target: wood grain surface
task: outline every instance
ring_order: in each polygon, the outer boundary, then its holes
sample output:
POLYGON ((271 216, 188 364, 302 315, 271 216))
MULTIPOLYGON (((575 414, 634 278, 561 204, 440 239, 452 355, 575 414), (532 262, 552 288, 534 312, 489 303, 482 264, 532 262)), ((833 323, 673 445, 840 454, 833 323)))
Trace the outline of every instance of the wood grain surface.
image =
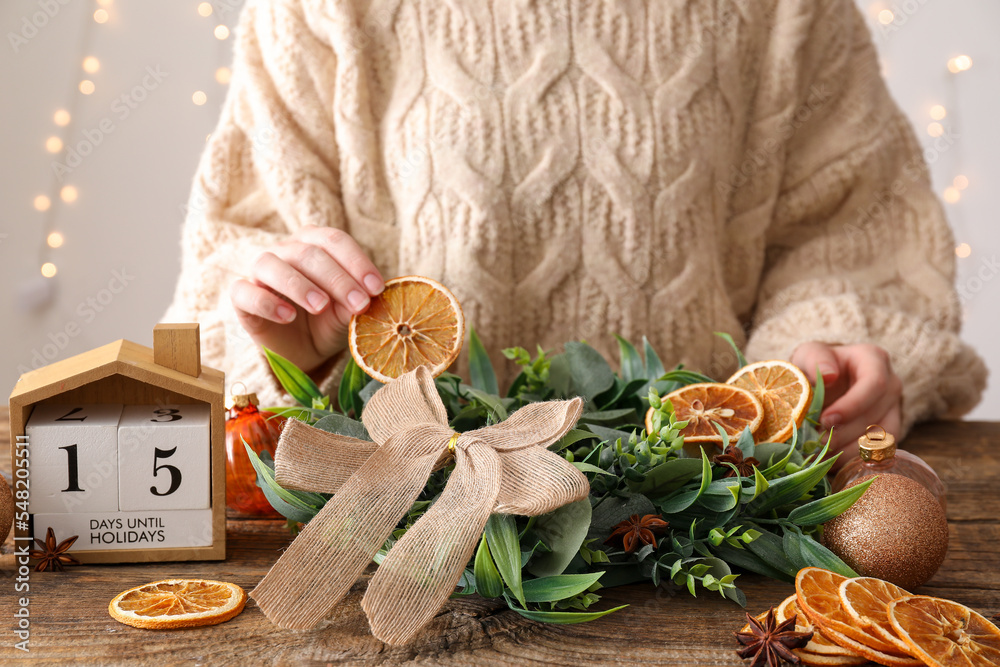
MULTIPOLYGON (((5 545, 0 574, 0 663, 19 658, 46 665, 330 665, 740 665, 733 633, 744 624, 744 610, 704 591, 696 600, 672 586, 637 585, 603 590, 601 609, 627 602, 629 608, 592 623, 566 627, 529 622, 496 602, 474 597, 449 603, 416 641, 405 647, 390 647, 371 637, 359 604, 368 576, 362 578, 322 627, 309 631, 286 631, 273 626, 251 600, 241 615, 219 626, 173 631, 145 631, 121 625, 109 617, 106 604, 120 591, 144 583, 171 577, 198 577, 231 581, 251 590, 291 540, 282 521, 228 522, 227 561, 128 565, 87 565, 71 567, 64 573, 33 573, 30 577, 30 654, 14 649, 15 601, 15 576, 10 541, 5 545)), ((1000 495, 996 492, 1000 474, 1000 424, 941 422, 919 425, 903 445, 924 458, 938 471, 947 486, 951 547, 940 573, 919 592, 951 598, 991 616, 1000 611, 1000 520, 1000 495)), ((746 574, 738 580, 748 597, 748 610, 760 612, 793 592, 794 586, 746 574)), ((6 451, 6 413, 0 410, 0 451, 6 451)), ((5 474, 9 474, 9 461, 4 460, 5 474)))

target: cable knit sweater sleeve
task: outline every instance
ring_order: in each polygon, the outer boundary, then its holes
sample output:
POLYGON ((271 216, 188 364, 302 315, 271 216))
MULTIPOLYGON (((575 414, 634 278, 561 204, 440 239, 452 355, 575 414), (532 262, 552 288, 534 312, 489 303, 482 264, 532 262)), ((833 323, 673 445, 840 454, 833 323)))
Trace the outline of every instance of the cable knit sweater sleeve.
MULTIPOLYGON (((200 321, 204 363, 226 370, 228 383, 241 381, 266 404, 290 403, 269 368, 263 355, 239 324, 229 298, 229 287, 236 278, 248 276, 255 257, 304 224, 343 227, 344 216, 339 197, 338 155, 332 119, 335 57, 328 45, 323 45, 293 3, 251 3, 241 15, 231 86, 219 123, 201 160, 190 199, 182 236, 182 267, 173 302, 163 321, 200 321)), ((337 379, 331 370, 319 383, 328 393, 337 379)))
MULTIPOLYGON (((932 191, 921 150, 905 117, 892 101, 879 74, 877 56, 862 18, 850 0, 778 3, 771 49, 760 86, 751 146, 772 159, 755 179, 756 202, 773 201, 765 264, 747 353, 754 358, 787 358, 800 343, 810 340, 845 344, 869 342, 885 347, 904 386, 904 430, 923 417, 960 415, 976 404, 987 374, 981 360, 958 337, 962 308, 955 291, 954 243, 940 205, 932 191), (773 149, 775 139, 784 140, 782 149, 773 149)), ((944 139, 936 150, 948 150, 944 139)))

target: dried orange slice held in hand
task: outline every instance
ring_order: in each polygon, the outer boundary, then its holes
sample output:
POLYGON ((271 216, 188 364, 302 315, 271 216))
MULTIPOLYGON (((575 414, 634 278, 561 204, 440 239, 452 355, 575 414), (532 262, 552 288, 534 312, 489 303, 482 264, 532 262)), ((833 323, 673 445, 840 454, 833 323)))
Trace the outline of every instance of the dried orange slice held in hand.
POLYGON ((197 579, 170 579, 151 583, 127 590, 115 597, 109 605, 109 613, 116 621, 139 628, 154 629, 170 629, 214 625, 231 619, 243 610, 247 596, 242 588, 232 583, 197 579))
POLYGON ((947 600, 923 596, 908 596, 893 601, 888 605, 887 614, 893 629, 910 646, 913 653, 933 667, 983 667, 1000 665, 1000 629, 981 615, 961 604, 947 600))
POLYGON ((415 276, 408 276, 387 281, 383 292, 373 299, 365 313, 352 317, 349 327, 349 346, 355 362, 371 377, 385 383, 423 365, 428 365, 433 376, 439 375, 455 360, 461 349, 464 337, 464 316, 458 300, 447 288, 431 279, 415 276))
POLYGON ((793 431, 801 425, 809 409, 812 399, 812 388, 803 372, 796 366, 786 361, 777 360, 758 362, 745 366, 730 378, 726 383, 751 391, 761 403, 764 411, 763 420, 755 435, 756 442, 784 442, 792 435, 793 431))
POLYGON ((891 583, 872 577, 859 577, 841 582, 838 592, 842 607, 854 621, 857 626, 887 642, 894 645, 898 650, 907 654, 911 653, 911 648, 897 636, 890 623, 887 612, 887 606, 894 600, 911 594, 909 592, 891 583))
MULTIPOLYGON (((721 445, 723 439, 715 425, 720 425, 731 438, 738 438, 745 428, 755 431, 759 426, 763 417, 762 405, 751 392, 741 388, 720 383, 698 383, 683 387, 669 394, 665 398, 671 401, 677 420, 686 420, 689 424, 680 432, 686 443, 715 443, 721 445)), ((647 413, 647 423, 651 417, 647 413)))

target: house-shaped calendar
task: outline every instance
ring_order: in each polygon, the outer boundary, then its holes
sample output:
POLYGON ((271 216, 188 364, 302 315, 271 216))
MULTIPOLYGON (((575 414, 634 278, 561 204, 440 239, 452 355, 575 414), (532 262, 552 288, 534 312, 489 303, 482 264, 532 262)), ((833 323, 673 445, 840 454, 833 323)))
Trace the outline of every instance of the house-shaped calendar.
POLYGON ((74 535, 79 536, 69 553, 84 563, 220 560, 225 558, 225 450, 224 373, 201 365, 198 324, 159 324, 153 330, 153 349, 123 339, 22 375, 10 397, 11 451, 15 481, 26 480, 15 514, 15 540, 44 539, 50 527, 59 541, 74 535))

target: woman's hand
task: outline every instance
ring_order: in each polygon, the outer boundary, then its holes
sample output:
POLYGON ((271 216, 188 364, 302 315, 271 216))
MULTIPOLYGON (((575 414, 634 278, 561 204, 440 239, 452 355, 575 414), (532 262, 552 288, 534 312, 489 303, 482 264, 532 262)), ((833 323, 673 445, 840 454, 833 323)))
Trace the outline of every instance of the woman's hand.
POLYGON ((287 358, 306 372, 313 372, 332 356, 346 348, 348 324, 352 315, 366 310, 372 297, 382 292, 384 285, 382 275, 350 235, 339 229, 308 226, 298 230, 271 250, 262 253, 253 264, 251 277, 235 281, 231 286, 230 297, 241 324, 256 343, 267 347, 287 358))
MULTIPOLYGON (((817 367, 823 378, 825 387, 824 409, 821 415, 821 424, 826 430, 833 429, 831 452, 840 451, 851 445, 857 448, 857 438, 864 434, 868 425, 879 424, 888 432, 898 436, 901 425, 902 382, 892 369, 888 353, 881 347, 870 344, 860 344, 840 346, 814 342, 801 344, 793 353, 790 361, 801 368, 810 380, 815 382, 817 367)), ((845 462, 851 458, 847 455, 840 459, 845 462)))

